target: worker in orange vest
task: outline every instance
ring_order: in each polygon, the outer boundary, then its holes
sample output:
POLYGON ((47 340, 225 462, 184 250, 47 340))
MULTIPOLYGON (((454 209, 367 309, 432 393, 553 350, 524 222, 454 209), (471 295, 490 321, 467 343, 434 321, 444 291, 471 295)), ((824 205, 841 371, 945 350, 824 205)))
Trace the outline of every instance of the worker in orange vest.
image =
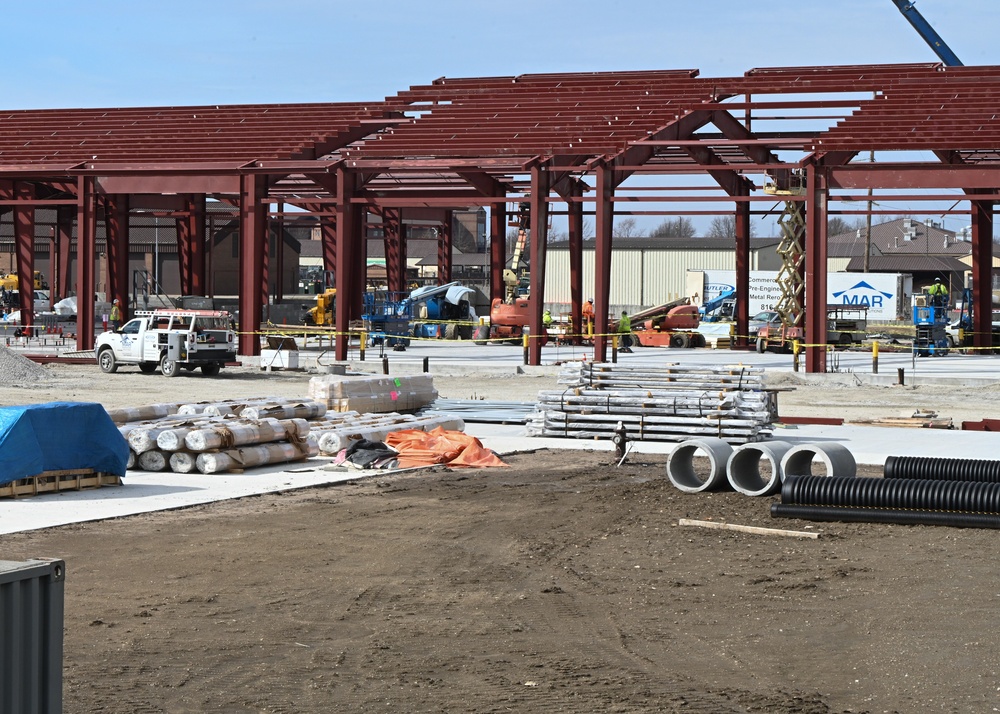
POLYGON ((593 327, 595 315, 594 302, 593 298, 591 298, 582 306, 582 315, 585 325, 585 337, 593 337, 593 327))

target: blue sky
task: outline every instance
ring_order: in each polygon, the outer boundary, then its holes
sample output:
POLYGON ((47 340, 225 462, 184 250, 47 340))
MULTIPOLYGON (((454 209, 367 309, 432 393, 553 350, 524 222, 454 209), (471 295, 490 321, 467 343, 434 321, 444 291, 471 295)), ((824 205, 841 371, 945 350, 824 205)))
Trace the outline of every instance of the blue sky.
MULTIPOLYGON (((919 62, 937 59, 889 0, 770 0, 761 3, 742 0, 601 0, 544 0, 522 4, 461 0, 383 0, 363 3, 334 0, 177 0, 152 2, 148 0, 52 0, 42 3, 4 3, 4 40, 2 44, 7 108, 36 108, 374 100, 441 76, 485 76, 540 72, 699 68, 703 76, 729 76, 762 66, 919 62)), ((1000 4, 994 0, 918 0, 916 6, 966 64, 996 64, 1000 59, 996 31, 1000 24, 1000 4)))
MULTIPOLYGON (((6 90, 2 105, 9 109, 352 101, 376 100, 436 78, 511 75, 526 73, 699 68, 702 77, 739 75, 754 67, 809 65, 930 62, 938 60, 890 0, 770 0, 761 3, 742 0, 541 0, 517 4, 466 0, 383 0, 365 3, 336 0, 158 0, 50 0, 46 2, 7 2, 3 4, 4 39, 1 45, 6 90)), ((1000 3, 995 0, 917 0, 917 8, 966 64, 1000 64, 1000 3)), ((773 235, 773 222, 765 220, 756 231, 773 235)), ((947 220, 945 227, 959 229, 962 218, 947 220)), ((658 224, 662 218, 643 217, 640 225, 658 224)), ((700 217, 694 221, 702 229, 710 219, 700 217)))

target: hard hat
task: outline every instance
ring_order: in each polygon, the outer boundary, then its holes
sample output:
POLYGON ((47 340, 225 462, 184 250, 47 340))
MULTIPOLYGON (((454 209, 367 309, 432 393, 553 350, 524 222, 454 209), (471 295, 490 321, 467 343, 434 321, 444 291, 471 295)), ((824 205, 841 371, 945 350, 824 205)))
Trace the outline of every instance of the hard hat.
POLYGON ((120 304, 120 300, 118 299, 113 300, 114 304, 120 304))
POLYGON ((588 301, 589 303, 593 303, 594 301, 594 299, 593 298, 589 298, 588 301))
POLYGON ((939 278, 935 278, 935 282, 938 283, 942 282, 941 278, 937 277, 939 278))

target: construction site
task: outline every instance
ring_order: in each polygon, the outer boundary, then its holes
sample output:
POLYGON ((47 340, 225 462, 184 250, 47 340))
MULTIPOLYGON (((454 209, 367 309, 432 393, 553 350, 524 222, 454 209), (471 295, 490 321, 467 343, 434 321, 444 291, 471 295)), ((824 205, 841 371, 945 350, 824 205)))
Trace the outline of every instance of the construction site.
POLYGON ((1000 67, 965 66, 909 2, 892 0, 939 60, 912 64, 751 68, 736 77, 702 77, 697 69, 440 78, 374 102, 6 111, 0 141, 0 242, 10 245, 0 289, 0 712, 360 711, 591 712, 964 712, 996 709, 1000 656, 990 619, 997 610, 989 549, 1000 526, 1000 460, 996 460, 1000 369, 993 220, 1000 179, 1000 67), (668 256, 616 242, 615 224, 637 204, 668 217, 695 201, 733 219, 733 237, 668 256), (889 196, 912 207, 884 227, 964 255, 871 266, 891 251, 871 229, 889 196), (861 269, 838 252, 830 218, 858 213, 869 220, 861 269), (459 260, 460 211, 482 228, 483 259, 459 260), (964 239, 912 218, 941 214, 969 220, 964 239), (777 213, 780 237, 752 242, 751 219, 777 213), (433 244, 433 271, 416 273, 408 254, 420 239, 433 244), (308 274, 298 262, 309 234, 318 255, 308 274), (553 240, 553 216, 566 220, 566 241, 553 240))

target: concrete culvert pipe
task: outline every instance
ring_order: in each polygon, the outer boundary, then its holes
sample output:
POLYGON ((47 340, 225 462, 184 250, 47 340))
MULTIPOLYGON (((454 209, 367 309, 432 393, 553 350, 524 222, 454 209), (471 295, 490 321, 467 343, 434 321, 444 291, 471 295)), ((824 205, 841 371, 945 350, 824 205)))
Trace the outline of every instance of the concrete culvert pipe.
POLYGON ((727 475, 729 483, 736 491, 749 496, 768 496, 780 492, 782 480, 781 461, 785 454, 794 447, 791 443, 781 441, 747 443, 739 446, 733 452, 727 463, 727 475))
POLYGON ((786 452, 781 461, 781 477, 783 481, 790 476, 808 476, 819 475, 812 472, 814 460, 818 460, 825 466, 825 477, 839 477, 852 478, 856 476, 857 468, 853 454, 844 446, 835 442, 820 442, 812 444, 798 445, 786 452))
POLYGON ((667 477, 675 487, 686 493, 695 493, 719 489, 729 485, 726 476, 726 465, 733 452, 732 446, 722 439, 711 437, 706 437, 682 442, 669 454, 666 466, 667 477), (694 459, 699 454, 708 459, 707 469, 695 469, 694 459))

